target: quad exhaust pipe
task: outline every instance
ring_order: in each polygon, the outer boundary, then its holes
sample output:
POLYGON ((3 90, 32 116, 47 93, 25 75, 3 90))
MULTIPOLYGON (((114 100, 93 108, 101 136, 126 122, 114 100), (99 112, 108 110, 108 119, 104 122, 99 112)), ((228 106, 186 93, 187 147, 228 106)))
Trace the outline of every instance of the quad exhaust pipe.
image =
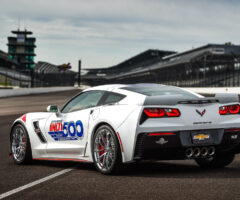
POLYGON ((193 149, 192 148, 188 148, 187 150, 186 148, 185 154, 187 158, 191 158, 193 155, 193 149))
POLYGON ((213 156, 215 153, 215 146, 214 148, 213 146, 209 148, 208 153, 209 156, 213 156))
POLYGON ((205 156, 209 155, 209 149, 207 147, 203 147, 202 149, 201 147, 201 156, 205 157, 205 156))
POLYGON ((201 153, 201 151, 199 147, 195 148, 194 148, 193 152, 194 152, 193 156, 195 157, 199 157, 201 153))
POLYGON ((195 158, 200 157, 213 156, 215 153, 215 147, 213 146, 209 147, 201 147, 191 148, 187 148, 185 152, 185 156, 188 158, 195 158))

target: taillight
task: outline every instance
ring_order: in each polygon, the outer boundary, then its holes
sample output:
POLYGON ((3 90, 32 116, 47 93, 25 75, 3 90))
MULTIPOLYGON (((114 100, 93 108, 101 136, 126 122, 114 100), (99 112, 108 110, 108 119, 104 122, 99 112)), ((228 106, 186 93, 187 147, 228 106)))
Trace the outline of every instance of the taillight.
POLYGON ((219 114, 222 115, 227 114, 228 110, 228 107, 227 106, 223 106, 219 108, 219 114))
POLYGON ((167 116, 170 117, 179 117, 180 115, 180 113, 178 109, 164 109, 167 116))
POLYGON ((240 128, 234 128, 232 129, 228 129, 224 131, 228 132, 240 132, 240 128))
POLYGON ((232 105, 230 106, 229 107, 229 113, 234 114, 235 114, 239 113, 240 109, 240 106, 238 105, 232 105))
POLYGON ((180 111, 178 109, 172 108, 146 108, 145 107, 144 112, 148 117, 152 118, 167 117, 179 117, 180 115, 180 111))
POLYGON ((150 133, 147 135, 152 136, 157 136, 170 135, 175 135, 174 132, 162 132, 158 133, 150 133))
POLYGON ((164 116, 164 112, 163 109, 159 108, 147 108, 149 109, 144 109, 145 115, 146 113, 148 117, 163 117, 164 116))
POLYGON ((235 114, 239 114, 240 112, 240 106, 237 104, 234 105, 224 106, 219 107, 219 113, 220 115, 235 114))

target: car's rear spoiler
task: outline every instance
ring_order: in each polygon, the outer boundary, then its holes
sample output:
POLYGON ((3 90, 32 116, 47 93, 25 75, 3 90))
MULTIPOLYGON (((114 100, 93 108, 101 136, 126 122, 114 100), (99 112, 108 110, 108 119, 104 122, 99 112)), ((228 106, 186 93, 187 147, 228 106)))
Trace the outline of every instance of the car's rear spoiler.
POLYGON ((148 96, 145 100, 144 105, 167 105, 186 104, 200 104, 213 103, 217 103, 217 102, 222 104, 225 103, 239 102, 239 98, 238 94, 232 93, 219 93, 214 96, 216 97, 209 97, 203 98, 199 97, 193 98, 184 98, 183 96, 179 95, 174 95, 166 96, 168 95, 162 96, 148 96))

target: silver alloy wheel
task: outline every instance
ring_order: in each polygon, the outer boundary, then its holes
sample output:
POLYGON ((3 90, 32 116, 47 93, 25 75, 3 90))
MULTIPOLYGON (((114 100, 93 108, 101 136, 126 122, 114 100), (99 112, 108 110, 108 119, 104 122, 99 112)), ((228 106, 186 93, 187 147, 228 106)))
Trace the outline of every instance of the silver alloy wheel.
POLYGON ((94 142, 94 155, 95 161, 99 169, 103 171, 107 171, 112 168, 116 158, 116 147, 114 142, 113 133, 109 130, 105 128, 101 129, 96 133, 96 136, 94 142))
POLYGON ((11 146, 12 150, 12 154, 14 158, 17 162, 21 162, 24 158, 26 153, 27 144, 26 143, 26 134, 22 128, 20 127, 16 127, 12 135, 12 142, 11 146))

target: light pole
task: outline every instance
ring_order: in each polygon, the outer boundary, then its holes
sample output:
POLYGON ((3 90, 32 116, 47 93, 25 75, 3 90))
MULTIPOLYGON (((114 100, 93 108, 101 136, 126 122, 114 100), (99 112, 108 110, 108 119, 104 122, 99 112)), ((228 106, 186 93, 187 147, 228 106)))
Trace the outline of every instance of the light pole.
POLYGON ((80 88, 81 78, 81 60, 79 60, 78 67, 78 85, 80 88))

